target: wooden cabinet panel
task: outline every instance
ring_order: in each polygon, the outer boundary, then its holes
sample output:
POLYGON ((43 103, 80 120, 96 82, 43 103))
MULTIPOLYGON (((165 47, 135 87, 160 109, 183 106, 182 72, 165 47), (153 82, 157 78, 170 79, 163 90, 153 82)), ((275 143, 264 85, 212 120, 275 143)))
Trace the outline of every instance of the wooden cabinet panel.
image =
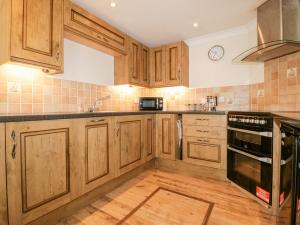
POLYGON ((113 139, 114 137, 112 119, 111 117, 106 117, 104 118, 100 118, 78 119, 75 126, 76 142, 75 144, 77 153, 74 159, 74 174, 76 174, 75 181, 72 186, 75 196, 77 197, 94 189, 109 181, 115 177, 115 173, 113 147, 113 139))
POLYGON ((189 86, 189 49, 187 45, 183 42, 179 42, 177 43, 168 45, 152 49, 151 48, 150 61, 151 65, 150 69, 151 85, 152 87, 175 86, 189 86))
POLYGON ((42 0, 38 1, 30 0, 11 0, 11 44, 11 59, 15 61, 23 63, 23 62, 48 68, 58 70, 62 69, 63 61, 63 0, 42 0))
POLYGON ((181 83, 181 62, 182 56, 181 49, 181 43, 178 44, 170 45, 169 44, 166 48, 166 84, 171 85, 180 85, 181 83))
POLYGON ((150 49, 148 47, 144 46, 142 46, 141 53, 141 84, 147 86, 151 85, 150 84, 150 49))
POLYGON ((155 123, 154 116, 150 115, 152 116, 145 116, 144 124, 143 128, 145 140, 144 138, 144 153, 146 161, 148 161, 154 158, 155 156, 155 123))
POLYGON ((155 48, 150 50, 150 66, 151 86, 154 87, 159 87, 164 85, 165 83, 165 77, 166 61, 165 63, 166 57, 166 51, 164 47, 159 47, 161 48, 155 48))
POLYGON ((178 145, 177 129, 176 125, 177 115, 157 115, 156 118, 156 147, 157 155, 158 157, 173 160, 177 159, 176 158, 176 152, 178 145))
POLYGON ((8 217, 7 210, 7 199, 6 180, 6 172, 5 153, 5 125, 2 123, 0 123, 0 194, 0 224, 3 225, 8 225, 8 220, 7 215, 8 217))
POLYGON ((143 116, 126 116, 122 117, 116 117, 116 145, 118 157, 118 163, 117 168, 119 175, 127 172, 135 168, 140 165, 141 165, 142 161, 143 147, 143 134, 142 132, 143 116))
POLYGON ((201 126, 193 126, 183 125, 183 132, 185 136, 202 137, 213 138, 226 139, 227 136, 226 129, 222 127, 201 126))
POLYGON ((141 52, 141 45, 137 42, 133 40, 130 40, 129 47, 129 75, 130 83, 137 84, 139 84, 141 80, 140 72, 141 52))
POLYGON ((67 203, 71 200, 70 187, 70 128, 70 123, 67 121, 44 121, 40 122, 32 122, 8 123, 6 130, 6 147, 7 171, 8 177, 7 182, 8 190, 15 190, 8 192, 9 221, 11 225, 15 225, 26 224, 58 207, 67 203))
POLYGON ((102 20, 75 4, 68 0, 65 0, 64 8, 65 14, 64 20, 66 35, 67 38, 80 42, 91 47, 94 47, 113 55, 126 54, 127 42, 126 35, 102 20))
POLYGON ((183 115, 183 123, 184 125, 203 126, 216 126, 225 128, 227 125, 226 115, 183 115))
POLYGON ((183 161, 189 163, 216 168, 221 168, 225 169, 226 165, 225 166, 226 158, 226 142, 225 140, 213 139, 202 138, 190 137, 184 137, 183 140, 183 161))

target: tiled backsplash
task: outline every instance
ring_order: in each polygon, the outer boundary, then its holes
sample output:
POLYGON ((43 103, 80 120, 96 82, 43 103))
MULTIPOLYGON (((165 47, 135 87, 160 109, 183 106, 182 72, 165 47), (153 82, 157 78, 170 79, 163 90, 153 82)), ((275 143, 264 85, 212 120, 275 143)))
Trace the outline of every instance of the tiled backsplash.
POLYGON ((215 95, 219 97, 219 110, 250 110, 248 109, 263 111, 275 110, 291 111, 300 110, 300 52, 292 55, 273 60, 265 63, 265 82, 260 84, 207 88, 187 88, 179 87, 150 89, 124 86, 103 86, 73 81, 62 80, 54 76, 47 76, 34 69, 24 68, 10 65, 0 66, 0 113, 28 113, 61 112, 69 112, 86 111, 94 102, 97 98, 111 95, 110 99, 104 101, 103 105, 98 105, 102 110, 125 111, 138 110, 138 98, 141 96, 159 96, 164 97, 166 110, 185 110, 187 104, 198 104, 202 101, 209 95, 215 95))
POLYGON ((251 109, 261 111, 300 111, 300 52, 270 61, 265 63, 264 83, 257 84, 251 85, 250 89, 251 103, 251 109))

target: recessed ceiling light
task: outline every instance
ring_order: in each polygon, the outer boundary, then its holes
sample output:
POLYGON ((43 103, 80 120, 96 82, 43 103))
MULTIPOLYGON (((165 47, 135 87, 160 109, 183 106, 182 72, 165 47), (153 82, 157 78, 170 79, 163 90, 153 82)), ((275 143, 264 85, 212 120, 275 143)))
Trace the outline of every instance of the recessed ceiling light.
POLYGON ((193 25, 196 29, 198 27, 198 23, 196 22, 194 22, 193 25))
POLYGON ((111 2, 110 5, 113 9, 114 8, 116 7, 116 2, 111 2))

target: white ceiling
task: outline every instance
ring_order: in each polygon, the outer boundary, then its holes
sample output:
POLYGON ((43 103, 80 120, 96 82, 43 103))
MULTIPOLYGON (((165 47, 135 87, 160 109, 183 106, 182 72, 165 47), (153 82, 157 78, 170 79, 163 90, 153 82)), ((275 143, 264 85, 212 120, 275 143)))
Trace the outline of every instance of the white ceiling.
POLYGON ((152 47, 187 39, 243 25, 248 23, 256 17, 256 8, 267 0, 114 0, 117 4, 117 8, 111 8, 110 5, 111 0, 73 0, 73 1, 97 16, 101 18, 145 44, 152 47), (198 29, 193 27, 194 21, 199 23, 198 29))

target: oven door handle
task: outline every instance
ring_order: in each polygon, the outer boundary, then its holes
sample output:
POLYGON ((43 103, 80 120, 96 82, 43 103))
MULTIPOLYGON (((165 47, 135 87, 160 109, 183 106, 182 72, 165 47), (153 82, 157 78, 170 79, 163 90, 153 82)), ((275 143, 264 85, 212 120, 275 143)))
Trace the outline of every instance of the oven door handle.
POLYGON ((291 161, 292 161, 293 157, 294 156, 290 156, 289 158, 285 160, 281 160, 281 166, 285 165, 291 161))
POLYGON ((232 151, 248 157, 259 161, 262 162, 270 164, 272 164, 272 158, 264 157, 258 157, 254 155, 244 152, 234 148, 228 146, 228 149, 232 151))
POLYGON ((253 134, 266 137, 271 137, 273 136, 272 132, 258 132, 249 130, 241 129, 236 128, 228 127, 228 130, 236 131, 241 132, 252 134, 253 134))

